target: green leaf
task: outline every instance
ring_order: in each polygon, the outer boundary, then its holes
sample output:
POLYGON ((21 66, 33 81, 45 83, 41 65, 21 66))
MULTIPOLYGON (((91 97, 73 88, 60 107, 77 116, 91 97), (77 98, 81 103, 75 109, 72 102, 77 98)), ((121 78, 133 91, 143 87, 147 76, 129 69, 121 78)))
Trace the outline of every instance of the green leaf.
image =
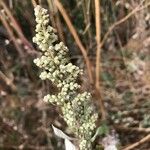
POLYGON ((102 125, 98 127, 95 134, 92 138, 91 141, 93 142, 99 134, 101 136, 108 134, 109 130, 109 128, 106 123, 103 123, 102 125))
POLYGON ((101 74, 101 78, 104 82, 105 81, 106 84, 112 87, 114 85, 114 81, 115 81, 113 76, 111 76, 113 75, 108 72, 102 72, 101 74))

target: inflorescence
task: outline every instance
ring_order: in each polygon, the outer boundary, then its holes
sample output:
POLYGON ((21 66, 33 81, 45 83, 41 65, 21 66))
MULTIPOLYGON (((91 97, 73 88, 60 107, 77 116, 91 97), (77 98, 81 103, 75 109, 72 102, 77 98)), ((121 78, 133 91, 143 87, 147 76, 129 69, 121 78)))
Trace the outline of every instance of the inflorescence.
POLYGON ((58 43, 58 39, 55 29, 49 25, 49 16, 47 10, 39 6, 36 6, 35 11, 36 23, 37 21, 36 30, 36 34, 32 41, 38 45, 42 52, 42 57, 34 59, 34 63, 43 70, 40 75, 40 77, 43 81, 47 79, 52 81, 56 85, 59 90, 58 94, 53 95, 49 94, 44 97, 44 102, 49 102, 57 105, 61 108, 63 115, 64 119, 73 133, 74 133, 79 140, 79 144, 80 150, 91 150, 91 139, 93 132, 96 127, 96 122, 98 117, 97 113, 94 112, 94 108, 91 104, 91 94, 87 92, 81 93, 77 92, 80 86, 76 81, 79 75, 80 75, 84 72, 80 68, 72 64, 69 60, 68 53, 68 49, 62 41, 58 43))

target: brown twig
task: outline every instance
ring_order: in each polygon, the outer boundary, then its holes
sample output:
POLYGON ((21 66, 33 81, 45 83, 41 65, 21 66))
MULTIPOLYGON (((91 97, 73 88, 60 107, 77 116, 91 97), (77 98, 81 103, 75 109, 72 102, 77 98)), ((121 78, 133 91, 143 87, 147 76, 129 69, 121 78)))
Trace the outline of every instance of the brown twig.
POLYGON ((100 59, 101 51, 100 47, 101 35, 101 24, 100 19, 101 21, 100 14, 100 0, 95 0, 95 18, 96 32, 96 40, 97 44, 96 57, 96 70, 95 75, 96 73, 96 80, 95 85, 97 89, 100 89, 100 62, 101 64, 100 59))
POLYGON ((143 128, 129 127, 120 126, 116 125, 118 126, 114 126, 115 129, 121 131, 126 131, 131 132, 129 131, 134 132, 139 132, 150 133, 150 128, 143 128))
POLYGON ((96 70, 95 68, 96 79, 95 83, 96 91, 97 92, 100 105, 100 107, 102 115, 102 120, 106 120, 106 114, 104 106, 100 92, 101 91, 100 86, 100 76, 101 68, 100 70, 101 66, 101 49, 100 45, 101 39, 101 24, 100 9, 100 0, 95 0, 95 17, 96 33, 96 40, 97 44, 96 57, 96 70))
POLYGON ((0 19, 2 23, 6 29, 10 38, 13 42, 17 50, 21 57, 22 58, 24 58, 24 54, 19 45, 16 41, 16 39, 12 31, 11 30, 11 29, 6 20, 6 16, 5 16, 4 12, 1 11, 0 14, 0 19))
POLYGON ((64 42, 65 44, 65 40, 64 36, 62 26, 60 19, 60 18, 57 7, 54 5, 54 0, 47 0, 49 7, 50 15, 51 13, 50 17, 52 25, 52 26, 56 28, 58 32, 60 40, 64 42))
POLYGON ((139 141, 133 144, 132 144, 129 146, 123 149, 124 150, 129 150, 133 149, 138 146, 148 141, 150 141, 150 134, 149 134, 143 138, 139 141))
POLYGON ((17 91, 17 87, 13 84, 12 80, 7 77, 1 70, 0 73, 0 79, 1 77, 3 81, 4 80, 9 87, 10 85, 10 87, 13 91, 17 91))
POLYGON ((33 5, 34 8, 35 6, 36 8, 37 4, 36 0, 31 0, 31 1, 33 5))
POLYGON ((100 48, 101 47, 102 47, 107 39, 110 33, 119 25, 127 20, 136 13, 146 8, 150 5, 150 3, 146 4, 145 6, 141 7, 141 4, 146 0, 143 0, 136 8, 123 18, 116 22, 112 25, 111 25, 106 33, 103 38, 101 42, 100 48))
POLYGON ((71 22, 71 21, 68 15, 67 14, 66 10, 64 8, 59 0, 55 0, 55 2, 54 0, 55 4, 63 17, 65 21, 68 26, 68 27, 76 42, 76 43, 80 49, 84 58, 87 68, 89 79, 91 84, 92 82, 93 84, 93 78, 91 66, 91 63, 88 57, 86 50, 81 41, 72 23, 71 22))
POLYGON ((56 22, 54 16, 54 10, 53 6, 54 8, 53 4, 53 0, 47 0, 49 8, 50 14, 50 20, 53 27, 56 28, 57 26, 56 27, 56 22))
POLYGON ((2 1, 4 0, 1 0, 0 3, 4 10, 5 10, 6 14, 9 18, 11 23, 12 23, 12 27, 16 30, 16 32, 21 40, 24 44, 25 45, 28 47, 28 51, 30 48, 31 52, 31 53, 35 53, 35 51, 31 43, 27 40, 22 31, 22 30, 19 25, 15 18, 13 16, 11 12, 4 2, 2 1))
POLYGON ((87 31, 88 40, 88 44, 89 43, 86 48, 88 50, 91 48, 92 44, 92 38, 91 25, 91 21, 90 20, 91 16, 90 12, 91 0, 84 0, 80 1, 82 2, 82 7, 84 18, 85 28, 82 34, 84 35, 87 31))
POLYGON ((15 146, 17 145, 9 145, 5 144, 5 145, 0 144, 0 149, 1 149, 5 150, 3 149, 8 150, 12 150, 10 149, 15 150, 15 149, 18 150, 25 149, 32 150, 43 150, 50 149, 46 146, 41 146, 29 145, 27 146, 23 144, 21 145, 15 146), (26 148, 24 148, 24 147, 25 147, 26 148))

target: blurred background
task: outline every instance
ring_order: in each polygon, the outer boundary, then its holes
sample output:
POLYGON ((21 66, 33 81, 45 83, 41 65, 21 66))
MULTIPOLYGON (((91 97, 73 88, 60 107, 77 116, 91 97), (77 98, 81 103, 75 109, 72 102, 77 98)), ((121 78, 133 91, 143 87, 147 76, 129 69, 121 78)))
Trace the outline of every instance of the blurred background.
MULTIPOLYGON (((40 71, 33 63, 33 59, 40 55, 39 49, 33 44, 32 39, 35 33, 35 28, 34 7, 37 3, 49 10, 50 18, 50 24, 56 29, 60 41, 62 41, 69 47, 71 62, 84 69, 84 75, 79 79, 82 85, 82 89, 90 91, 93 96, 93 102, 97 107, 97 111, 101 112, 98 105, 98 98, 95 93, 94 82, 90 85, 88 73, 90 71, 95 82, 95 70, 97 54, 97 48, 96 33, 97 27, 95 23, 97 17, 95 14, 95 2, 91 0, 41 0, 37 1, 31 0, 0 0, 0 150, 10 149, 57 150, 62 150, 62 140, 55 136, 51 128, 51 124, 53 124, 67 133, 67 127, 61 116, 60 110, 53 105, 46 104, 42 101, 43 96, 56 90, 54 85, 48 81, 41 81, 38 76, 40 71), (88 59, 91 64, 89 69, 84 62, 88 59), (87 54, 87 59, 84 55, 83 51, 87 54)), ((100 22, 101 26, 99 27, 101 35, 100 69, 100 91, 107 115, 107 125, 109 129, 114 129, 118 135, 121 149, 122 148, 140 140, 145 136, 150 133, 150 0, 101 0, 99 11, 101 15, 100 22)), ((135 150, 150 150, 150 145, 147 140, 145 143, 139 145, 135 150)), ((101 137, 95 142, 101 144, 101 137)), ((97 123, 101 125, 101 119, 97 123)), ((103 149, 99 147, 98 150, 103 149)))

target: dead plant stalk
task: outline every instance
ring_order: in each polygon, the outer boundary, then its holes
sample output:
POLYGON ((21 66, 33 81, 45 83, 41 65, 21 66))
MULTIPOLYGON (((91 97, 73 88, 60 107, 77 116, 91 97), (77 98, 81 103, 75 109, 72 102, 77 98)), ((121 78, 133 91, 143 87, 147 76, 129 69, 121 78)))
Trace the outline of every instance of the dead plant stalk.
POLYGON ((0 19, 2 23, 6 29, 8 33, 9 37, 13 42, 17 50, 21 57, 22 58, 24 58, 24 54, 19 45, 16 41, 16 37, 14 36, 13 32, 10 27, 7 21, 6 22, 6 17, 4 13, 5 12, 0 12, 0 19))
POLYGON ((54 2, 56 6, 60 12, 64 19, 72 35, 75 40, 76 43, 81 51, 85 61, 87 68, 89 79, 91 84, 92 82, 93 84, 93 78, 92 74, 91 63, 88 57, 87 52, 80 39, 70 19, 68 15, 67 14, 67 13, 65 9, 59 0, 55 0, 54 2))
POLYGON ((143 138, 139 141, 123 149, 124 150, 129 150, 133 149, 138 146, 148 141, 150 141, 150 134, 149 134, 143 138))
POLYGON ((54 0, 47 0, 47 2, 49 6, 50 13, 51 15, 50 14, 50 19, 52 23, 52 26, 56 28, 58 32, 60 40, 64 42, 65 44, 65 40, 63 32, 62 25, 58 11, 57 7, 54 5, 54 0))
POLYGON ((12 14, 10 10, 7 6, 3 1, 4 0, 1 0, 0 3, 3 8, 5 11, 8 18, 10 19, 11 25, 16 32, 23 43, 25 45, 29 48, 27 49, 31 51, 28 53, 36 53, 35 50, 32 45, 26 38, 23 33, 22 30, 17 21, 12 14))
POLYGON ((36 0, 31 0, 32 3, 35 8, 37 5, 37 4, 36 0))
POLYGON ((103 38, 100 45, 100 48, 102 48, 105 43, 105 42, 112 31, 119 25, 127 20, 131 17, 131 16, 136 15, 134 14, 148 7, 149 5, 150 7, 150 3, 148 3, 143 6, 141 6, 145 0, 143 1, 134 9, 127 15, 118 21, 111 25, 106 33, 103 38))
POLYGON ((101 90, 100 85, 100 81, 101 65, 101 49, 100 45, 101 39, 101 24, 100 9, 100 0, 95 0, 95 17, 96 33, 96 41, 97 45, 96 56, 96 70, 95 68, 96 79, 95 83, 96 91, 98 95, 100 106, 101 111, 102 115, 102 120, 106 120, 106 115, 104 106, 100 92, 101 90))

